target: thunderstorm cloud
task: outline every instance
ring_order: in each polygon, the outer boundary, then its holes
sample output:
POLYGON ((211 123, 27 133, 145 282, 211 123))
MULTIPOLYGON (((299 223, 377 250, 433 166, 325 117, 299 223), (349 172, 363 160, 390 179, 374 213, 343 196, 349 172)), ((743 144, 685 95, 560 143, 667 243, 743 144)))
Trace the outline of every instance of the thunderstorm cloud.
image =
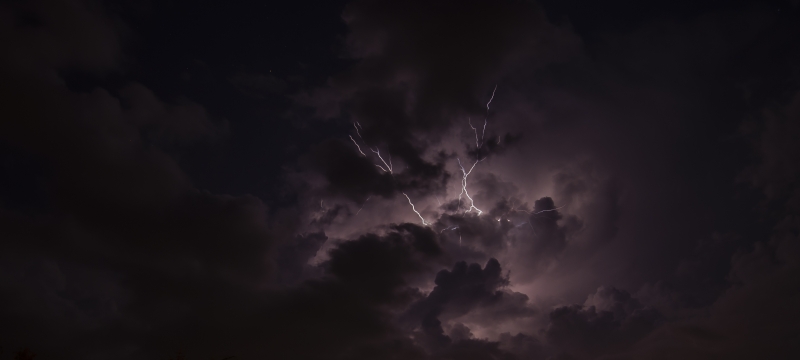
POLYGON ((800 46, 798 2, 626 1, 342 1, 271 4, 256 2, 38 0, 0 3, 0 339, 1 359, 390 359, 394 360, 739 359, 794 359, 800 355, 800 238, 800 46))

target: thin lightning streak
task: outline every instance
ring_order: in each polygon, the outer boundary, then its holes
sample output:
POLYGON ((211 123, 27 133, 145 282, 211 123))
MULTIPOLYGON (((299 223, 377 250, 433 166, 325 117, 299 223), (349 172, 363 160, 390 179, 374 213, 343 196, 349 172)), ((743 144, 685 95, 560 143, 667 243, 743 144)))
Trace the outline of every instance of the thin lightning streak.
POLYGON ((513 199, 511 199, 511 206, 509 210, 502 215, 497 219, 498 223, 502 218, 506 217, 510 214, 516 212, 523 212, 527 214, 532 214, 531 212, 526 210, 517 208, 517 206, 518 206, 522 205, 520 204, 515 205, 513 199))
MULTIPOLYGON (((510 209, 498 218, 497 221, 499 222, 510 214, 514 212, 523 212, 530 215, 535 216, 544 212, 549 212, 556 211, 563 208, 568 205, 565 205, 551 209, 542 210, 533 212, 534 211, 529 211, 522 209, 517 209, 517 205, 513 205, 510 209)), ((527 222, 523 222, 522 224, 515 226, 518 227, 525 224, 527 222)))
MULTIPOLYGON (((391 156, 389 159, 389 163, 387 163, 382 157, 378 148, 376 146, 375 149, 369 149, 378 156, 381 161, 383 162, 384 166, 378 165, 380 164, 375 164, 378 168, 385 172, 390 172, 388 173, 393 174, 391 160, 391 156)), ((359 128, 363 129, 359 122, 355 121, 353 124, 358 136, 364 141, 364 140, 360 133, 359 128)), ((358 144, 352 136, 353 135, 348 135, 352 141, 356 146, 358 150, 364 157, 368 156, 363 152, 358 144)))
POLYGON ((440 234, 444 232, 444 231, 455 230, 459 230, 458 232, 459 236, 459 246, 461 246, 462 242, 462 238, 460 230, 459 226, 454 226, 450 228, 446 228, 440 231, 440 234))
POLYGON ((558 210, 565 207, 567 205, 563 205, 563 206, 552 209, 541 210, 536 212, 533 212, 533 214, 539 214, 545 212, 549 212, 558 210))
MULTIPOLYGON (((382 157, 379 147, 370 148, 366 143, 360 133, 363 128, 360 123, 356 121, 353 124, 355 130, 360 139, 365 142, 365 144, 370 151, 377 155, 383 165, 379 164, 375 164, 375 166, 385 172, 390 173, 393 177, 393 166, 390 153, 388 156, 388 161, 382 157)), ((403 193, 412 207, 412 210, 418 215, 421 220, 423 225, 427 226, 430 225, 415 208, 415 206, 407 194, 403 193)), ((350 134, 349 136, 351 140, 363 156, 367 156, 362 150, 357 141, 350 134)), ((358 215, 366 203, 370 198, 368 197, 356 213, 355 215, 358 215)))
MULTIPOLYGON (((474 169, 478 162, 483 161, 478 154, 478 158, 468 171, 466 171, 458 158, 457 159, 462 172, 462 190, 459 196, 459 209, 461 205, 462 196, 466 196, 470 202, 470 206, 464 213, 470 212, 474 209, 480 216, 483 211, 476 207, 473 199, 469 194, 467 188, 467 181, 468 177, 474 169)), ((480 138, 475 127, 471 123, 471 119, 468 119, 469 125, 473 129, 476 139, 476 147, 479 151, 485 141, 485 131, 488 124, 488 113, 497 89, 497 84, 493 90, 490 98, 486 105, 487 111, 487 116, 485 119, 480 138)), ((388 162, 383 158, 378 147, 372 148, 367 147, 377 155, 383 165, 375 164, 378 168, 393 175, 393 168, 391 156, 388 157, 388 162)), ((414 211, 422 221, 423 225, 429 225, 418 211, 408 195, 403 193, 414 211)), ((359 138, 364 140, 360 133, 363 128, 360 123, 356 121, 353 125, 359 138)), ((366 154, 361 150, 360 146, 354 138, 350 134, 350 140, 354 143, 361 154, 366 157, 366 154)), ((357 212, 356 215, 364 208, 364 203, 357 212)), ((459 230, 459 244, 461 244, 461 235, 459 230)), ((458 226, 454 228, 444 230, 457 230, 458 226)), ((441 201, 437 198, 437 202, 441 205, 441 201)), ((365 203, 370 199, 368 198, 365 203)))
POLYGON ((488 124, 488 113, 490 109, 490 105, 493 100, 497 89, 497 85, 495 85, 491 96, 486 105, 487 111, 487 116, 485 119, 480 138, 478 136, 477 129, 471 123, 471 118, 468 118, 468 122, 475 135, 476 143, 477 159, 468 172, 466 171, 458 158, 457 159, 463 175, 462 180, 462 190, 459 196, 459 208, 461 204, 462 195, 465 195, 470 201, 470 205, 469 209, 465 211, 465 214, 473 210, 476 210, 480 216, 483 211, 479 209, 474 205, 474 201, 468 193, 467 188, 467 178, 479 161, 483 161, 480 157, 480 151, 479 151, 484 143, 485 135, 485 131, 488 124))
POLYGON ((488 119, 485 119, 485 120, 481 136, 481 145, 484 144, 485 134, 486 127, 488 122, 488 119))
POLYGON ((409 203, 412 207, 412 210, 418 215, 421 220, 423 225, 429 225, 422 216, 415 208, 415 206, 412 202, 408 196, 408 195, 403 192, 402 194, 407 198, 409 203))
POLYGON ((353 135, 349 135, 350 138, 357 148, 360 153, 364 156, 366 157, 366 154, 362 151, 360 147, 357 143, 352 136, 353 135))
MULTIPOLYGON (((563 206, 552 209, 543 210, 535 212, 530 212, 530 214, 534 216, 543 212, 546 212, 555 211, 559 209, 563 208, 567 205, 563 205, 563 206)), ((532 224, 532 222, 528 221, 529 222, 524 222, 516 226, 517 227, 527 224, 529 225, 534 235, 538 235, 535 229, 532 224)))
POLYGON ((356 125, 359 123, 356 122, 354 123, 353 124, 353 125, 359 137, 363 139, 363 138, 360 134, 359 129, 360 123, 357 127, 356 125))
MULTIPOLYGON (((476 148, 479 149, 481 148, 481 144, 479 140, 477 130, 471 123, 471 118, 468 118, 468 121, 469 125, 474 132, 476 141, 476 148)), ((485 130, 485 124, 484 126, 484 132, 485 130)))
MULTIPOLYGON (((374 164, 381 170, 388 173, 393 174, 392 164, 391 162, 391 158, 390 156, 388 164, 383 158, 380 153, 379 149, 376 146, 375 149, 369 149, 378 156, 381 161, 383 162, 384 166, 378 164, 374 164)), ((353 125, 356 131, 358 136, 363 140, 365 139, 360 135, 359 128, 363 129, 359 122, 354 122, 353 125)), ((363 152, 358 144, 352 136, 353 135, 348 135, 352 141, 356 146, 358 150, 362 155, 366 157, 366 154, 363 152)))
MULTIPOLYGON (((388 162, 383 158, 377 145, 374 149, 367 147, 374 153, 375 153, 383 164, 383 166, 379 164, 374 165, 383 171, 390 173, 393 177, 393 166, 392 162, 391 155, 388 155, 388 162)), ((420 218, 424 226, 425 225, 429 225, 422 216, 416 209, 409 196, 404 193, 402 194, 406 197, 413 210, 420 218)), ((364 141, 359 129, 364 130, 360 123, 356 121, 353 124, 354 127, 358 136, 364 141)), ((350 137, 353 142, 357 147, 360 153, 366 157, 366 154, 362 151, 360 147, 351 134, 350 137)), ((369 200, 369 196, 368 198, 357 212, 356 215, 358 215, 363 208, 365 203, 369 200)))
POLYGON ((487 111, 489 110, 489 106, 491 103, 495 95, 496 89, 497 89, 497 85, 496 85, 488 102, 487 103, 486 108, 487 106, 487 111))
POLYGON ((368 197, 362 205, 354 216, 357 216, 363 208, 366 203, 367 202, 368 202, 371 197, 372 196, 368 197))
POLYGON ((465 170, 460 161, 461 160, 457 158, 458 163, 463 175, 462 180, 462 191, 459 195, 459 205, 461 201, 461 196, 464 195, 470 200, 470 205, 469 209, 464 212, 466 213, 472 211, 474 208, 478 213, 478 215, 481 215, 483 211, 474 206, 474 201, 468 193, 466 188, 467 184, 467 179, 477 164, 482 160, 477 160, 472 166, 468 172, 465 170))
POLYGON ((370 149, 372 152, 376 154, 383 163, 385 167, 385 168, 377 164, 375 164, 385 172, 390 172, 388 173, 393 174, 392 170, 391 157, 389 158, 389 162, 387 163, 383 158, 380 153, 379 149, 377 147, 374 149, 370 149))
MULTIPOLYGON (((488 113, 490 109, 490 105, 495 95, 497 89, 497 85, 496 85, 489 100, 486 105, 487 111, 487 116, 485 119, 481 137, 481 143, 482 145, 485 137, 485 132, 488 121, 488 113)), ((476 133, 476 139, 477 137, 477 131, 476 133)))
POLYGON ((444 232, 445 231, 459 229, 459 227, 457 226, 455 226, 451 228, 446 228, 440 231, 440 234, 444 232))

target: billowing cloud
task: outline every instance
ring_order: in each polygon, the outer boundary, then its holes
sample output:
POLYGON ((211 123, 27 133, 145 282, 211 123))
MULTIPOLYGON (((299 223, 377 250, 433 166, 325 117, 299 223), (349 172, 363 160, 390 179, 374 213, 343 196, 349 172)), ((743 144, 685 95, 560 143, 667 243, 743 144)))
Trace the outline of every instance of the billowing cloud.
MULTIPOLYGON (((333 13, 347 28, 339 51, 348 64, 330 67, 323 83, 304 82, 275 70, 197 60, 194 53, 178 56, 206 68, 205 81, 232 91, 222 97, 168 83, 166 73, 185 80, 188 68, 170 65, 156 72, 141 61, 130 4, 72 0, 0 4, 0 38, 4 42, 0 68, 0 238, 0 348, 14 352, 28 347, 43 359, 165 358, 181 352, 190 358, 385 359, 538 359, 779 358, 800 353, 792 335, 798 319, 798 146, 800 106, 796 76, 798 25, 770 7, 716 8, 690 18, 642 18, 641 23, 594 32, 581 10, 561 8, 550 1, 389 2, 353 1, 333 13), (230 185, 251 174, 233 171, 203 177, 201 162, 221 160, 230 148, 251 149, 267 135, 253 130, 320 139, 307 147, 268 144, 281 167, 263 170, 283 175, 284 185, 263 190, 230 185), (251 103, 291 110, 266 118, 234 110, 251 103), (250 116, 259 126, 237 126, 250 116)), ((263 166, 256 157, 235 159, 251 168, 263 166)), ((274 56, 252 60, 288 64, 274 56)), ((783 6, 780 10, 797 14, 797 6, 783 6)))

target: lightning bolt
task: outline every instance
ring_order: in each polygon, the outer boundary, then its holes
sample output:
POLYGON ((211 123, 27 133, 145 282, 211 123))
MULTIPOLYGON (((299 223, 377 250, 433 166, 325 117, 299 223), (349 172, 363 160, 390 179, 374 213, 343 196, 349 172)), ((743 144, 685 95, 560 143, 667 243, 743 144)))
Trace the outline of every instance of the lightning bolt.
POLYGON ((481 145, 483 145, 485 136, 485 132, 488 121, 488 119, 485 119, 484 124, 482 131, 481 140, 481 145))
POLYGON ((356 122, 353 123, 353 125, 360 139, 361 137, 363 141, 363 139, 361 135, 360 136, 359 128, 363 129, 363 127, 361 127, 360 123, 356 121, 356 122))
POLYGON ((457 158, 458 163, 463 175, 462 178, 462 190, 459 196, 459 204, 461 203, 461 199, 462 195, 466 196, 470 202, 470 207, 465 212, 465 214, 473 210, 473 209, 477 211, 479 216, 483 211, 474 206, 474 201, 467 191, 467 181, 468 177, 471 173, 477 164, 477 163, 481 161, 480 159, 475 162, 472 166, 469 171, 466 171, 462 165, 459 158, 457 158))
POLYGON ((481 215, 483 211, 476 207, 472 198, 469 194, 467 188, 467 181, 468 177, 479 162, 483 160, 480 156, 480 150, 484 144, 485 132, 488 122, 488 113, 490 109, 490 105, 496 93, 497 85, 496 85, 493 90, 492 94, 486 105, 487 112, 480 138, 479 139, 477 128, 471 124, 471 118, 468 118, 468 124, 475 134, 477 159, 468 172, 466 171, 459 159, 457 157, 458 164, 462 172, 461 187, 461 192, 459 195, 459 208, 461 204, 462 196, 466 196, 470 202, 470 207, 465 212, 465 214, 474 210, 478 211, 478 215, 481 215))
MULTIPOLYGON (((515 205, 513 200, 515 200, 514 198, 510 198, 511 205, 509 210, 498 218, 497 221, 500 222, 502 218, 507 217, 509 214, 517 212, 523 212, 529 214, 532 212, 522 209, 517 208, 523 204, 517 204, 515 205)), ((507 202, 510 199, 506 199, 507 202)))
POLYGON ((545 212, 549 212, 558 210, 565 207, 567 205, 565 205, 552 209, 541 210, 536 212, 533 212, 533 214, 539 214, 545 212))
POLYGON ((450 228, 441 229, 440 234, 444 232, 444 231, 457 230, 459 230, 458 233, 459 235, 459 246, 461 246, 462 242, 462 238, 460 230, 459 229, 459 226, 454 226, 450 228))
MULTIPOLYGON (((390 154, 388 157, 388 161, 381 155, 380 150, 377 146, 373 148, 367 148, 375 154, 376 154, 381 163, 376 164, 374 165, 384 172, 387 172, 393 176, 393 166, 390 154)), ((404 193, 403 194, 407 199, 413 210, 419 217, 424 225, 429 225, 429 224, 416 209, 415 206, 408 195, 404 193)), ((357 120, 352 124, 359 138, 366 143, 360 133, 363 128, 357 120)), ((357 141, 350 134, 349 136, 351 140, 363 156, 367 156, 362 150, 357 141)), ((369 199, 368 197, 356 213, 357 216, 369 199)))
POLYGON ((403 192, 402 194, 407 198, 409 203, 411 206, 413 211, 418 215, 422 222, 422 224, 426 226, 429 225, 422 216, 415 208, 415 206, 412 202, 408 195, 403 192))
MULTIPOLYGON (((393 168, 390 156, 388 163, 382 156, 378 147, 373 148, 369 148, 372 152, 376 154, 383 165, 375 164, 381 170, 388 173, 393 174, 393 168)), ((359 129, 363 129, 359 122, 355 121, 353 125, 359 138, 367 145, 360 133, 359 129)), ((350 134, 349 137, 354 144, 357 148, 357 149, 363 156, 367 156, 362 150, 360 146, 356 140, 350 134)))
POLYGON ((358 144, 352 136, 353 135, 349 135, 350 138, 357 148, 359 152, 360 153, 364 156, 366 157, 366 154, 363 152, 358 144))
POLYGON ((371 197, 372 196, 369 196, 362 205, 354 216, 357 216, 363 208, 366 203, 371 197))
POLYGON ((458 232, 459 236, 459 246, 461 246, 462 242, 461 231, 460 233, 459 227, 460 226, 454 226, 450 228, 441 229, 440 234, 444 232, 445 231, 455 230, 459 230, 458 232))
MULTIPOLYGON (((487 110, 487 115, 486 115, 482 131, 481 138, 481 146, 482 146, 484 142, 485 134, 486 127, 488 123, 488 113, 490 109, 490 105, 495 95, 496 89, 497 89, 497 85, 496 85, 493 90, 492 94, 486 106, 487 110)), ((477 131, 476 133, 476 140, 477 138, 477 131)))
MULTIPOLYGON (((476 149, 478 153, 477 160, 473 163, 468 172, 463 166, 459 158, 457 158, 458 164, 462 172, 461 187, 461 192, 459 195, 459 209, 461 205, 462 197, 466 196, 470 203, 469 207, 465 212, 465 214, 474 210, 480 215, 484 212, 475 206, 474 200, 468 192, 467 187, 467 183, 468 177, 479 162, 483 160, 480 156, 480 150, 485 142, 485 133, 488 122, 488 116, 489 110, 497 89, 496 84, 486 105, 487 112, 481 132, 479 137, 477 128, 472 125, 471 121, 468 117, 468 122, 475 135, 476 143, 476 149)), ((373 148, 368 146, 368 149, 376 155, 381 162, 374 165, 384 172, 387 172, 393 176, 393 166, 391 156, 388 156, 388 161, 381 155, 380 150, 377 146, 373 148)), ((416 209, 414 204, 406 193, 401 193, 406 197, 414 212, 418 215, 423 225, 430 225, 416 209)), ((357 120, 353 125, 358 137, 367 145, 360 133, 363 128, 357 120)), ((352 135, 348 135, 362 156, 367 156, 352 135)), ((365 203, 370 199, 368 198, 355 214, 358 215, 363 208, 365 203)), ((443 229, 440 233, 446 230, 457 230, 458 226, 447 229, 443 229)), ((461 237, 459 231, 459 244, 461 244, 461 237)), ((441 206, 441 202, 437 197, 437 201, 441 206)))
POLYGON ((454 230, 459 228, 458 226, 454 226, 454 227, 442 229, 440 232, 440 234, 444 232, 445 231, 454 230))
MULTIPOLYGON (((478 137, 477 128, 474 127, 471 123, 471 118, 468 118, 468 123, 472 130, 474 131, 476 143, 476 148, 479 149, 480 149, 482 144, 478 137)), ((485 124, 484 126, 484 133, 485 131, 485 124)))
POLYGON ((497 87, 497 83, 493 90, 492 94, 488 102, 487 103, 486 108, 487 106, 487 112, 489 111, 489 107, 495 95, 495 94, 497 87))
POLYGON ((378 158, 381 160, 384 165, 385 166, 382 166, 378 164, 376 164, 376 166, 385 172, 387 172, 391 174, 393 174, 392 169, 391 157, 389 157, 389 162, 387 163, 383 158, 380 153, 380 151, 376 146, 375 149, 370 149, 373 153, 377 154, 378 158))
POLYGON ((485 131, 488 124, 488 113, 490 109, 490 105, 496 93, 497 85, 496 85, 493 90, 492 94, 489 100, 486 105, 487 112, 487 116, 485 118, 481 133, 480 140, 478 134, 477 130, 479 130, 471 124, 471 118, 468 117, 468 121, 470 128, 474 131, 476 142, 476 149, 480 149, 484 143, 485 135, 485 131))

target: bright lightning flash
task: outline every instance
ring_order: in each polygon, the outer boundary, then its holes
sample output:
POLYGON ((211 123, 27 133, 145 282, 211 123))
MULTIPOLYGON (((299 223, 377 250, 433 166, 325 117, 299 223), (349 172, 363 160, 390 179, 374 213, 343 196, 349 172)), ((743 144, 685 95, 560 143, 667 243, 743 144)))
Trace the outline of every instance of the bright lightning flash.
POLYGON ((459 166, 462 172, 461 191, 459 195, 459 207, 460 207, 462 196, 466 196, 470 202, 470 207, 465 212, 465 214, 472 211, 473 209, 477 211, 478 215, 481 215, 483 211, 476 207, 472 198, 467 191, 467 179, 478 162, 482 161, 479 151, 484 144, 485 132, 488 122, 488 113, 490 109, 490 105, 496 93, 497 85, 496 85, 489 100, 486 105, 487 112, 487 116, 485 119, 480 138, 479 138, 477 130, 479 130, 471 124, 471 119, 468 118, 469 127, 474 131, 476 143, 477 160, 467 172, 458 158, 457 159, 459 166))
POLYGON ((471 173, 477 163, 481 161, 480 159, 475 162, 472 166, 469 171, 465 171, 465 170, 460 161, 461 160, 457 158, 458 163, 463 175, 461 183, 462 187, 462 191, 459 195, 459 204, 461 203, 461 199, 462 195, 466 196, 470 202, 470 207, 464 212, 467 213, 473 210, 473 209, 477 211, 480 216, 483 211, 474 206, 474 201, 467 191, 467 178, 471 173))
POLYGON ((422 222, 422 224, 426 226, 429 225, 422 216, 415 208, 415 206, 412 202, 408 195, 403 192, 402 194, 406 197, 408 201, 411 206, 413 211, 418 215, 422 222))
MULTIPOLYGON (((377 146, 374 148, 368 148, 376 155, 383 165, 379 164, 374 165, 383 171, 387 172, 393 176, 393 166, 391 156, 388 156, 388 163, 383 157, 380 152, 379 148, 377 146)), ((416 209, 415 206, 407 194, 403 193, 403 194, 407 199, 412 208, 413 211, 418 215, 421 220, 423 225, 429 225, 422 216, 416 209)), ((363 128, 359 122, 354 122, 353 125, 356 132, 358 136, 362 141, 366 143, 360 133, 359 129, 363 130, 363 128)), ((367 155, 362 151, 360 146, 356 140, 350 135, 349 137, 354 144, 362 155, 366 157, 367 155)), ((364 205, 362 204, 361 208, 357 211, 356 216, 362 210, 364 205)), ((370 199, 368 197, 367 201, 370 199)))
MULTIPOLYGON (((459 208, 464 195, 470 202, 470 206, 465 212, 465 214, 473 210, 477 211, 478 216, 484 212, 476 207, 472 198, 467 191, 467 179, 479 161, 484 160, 479 157, 467 172, 457 157, 459 166, 462 172, 461 187, 461 192, 459 195, 459 208)), ((471 124, 471 120, 468 120, 470 127, 474 130, 476 141, 476 147, 478 152, 484 144, 485 132, 488 122, 488 113, 490 109, 490 105, 495 95, 497 85, 496 85, 489 100, 486 105, 487 111, 487 118, 485 118, 480 137, 478 135, 478 129, 471 124)), ((377 156, 380 162, 374 165, 383 171, 393 175, 393 167, 390 155, 388 158, 388 162, 383 158, 378 147, 373 148, 367 147, 377 156)), ((403 192, 402 194, 406 197, 413 210, 419 217, 423 225, 430 225, 416 209, 409 196, 403 192)), ((363 128, 358 121, 353 123, 355 131, 362 142, 366 143, 360 133, 363 128)), ((350 134, 350 138, 362 156, 367 156, 362 150, 357 141, 350 134)), ((459 227, 457 226, 451 228, 442 230, 455 230, 459 227)), ((363 208, 363 204, 356 214, 357 215, 363 208)))
POLYGON ((392 170, 392 166, 391 157, 389 157, 389 162, 387 163, 383 158, 380 153, 380 151, 377 147, 374 149, 370 149, 373 153, 377 154, 378 158, 381 160, 384 165, 385 166, 382 166, 378 164, 376 164, 376 166, 385 172, 387 172, 391 174, 393 174, 392 170))
POLYGON ((359 152, 360 153, 364 156, 366 157, 366 154, 363 152, 358 144, 352 136, 353 135, 349 135, 350 138, 357 148, 359 152))

